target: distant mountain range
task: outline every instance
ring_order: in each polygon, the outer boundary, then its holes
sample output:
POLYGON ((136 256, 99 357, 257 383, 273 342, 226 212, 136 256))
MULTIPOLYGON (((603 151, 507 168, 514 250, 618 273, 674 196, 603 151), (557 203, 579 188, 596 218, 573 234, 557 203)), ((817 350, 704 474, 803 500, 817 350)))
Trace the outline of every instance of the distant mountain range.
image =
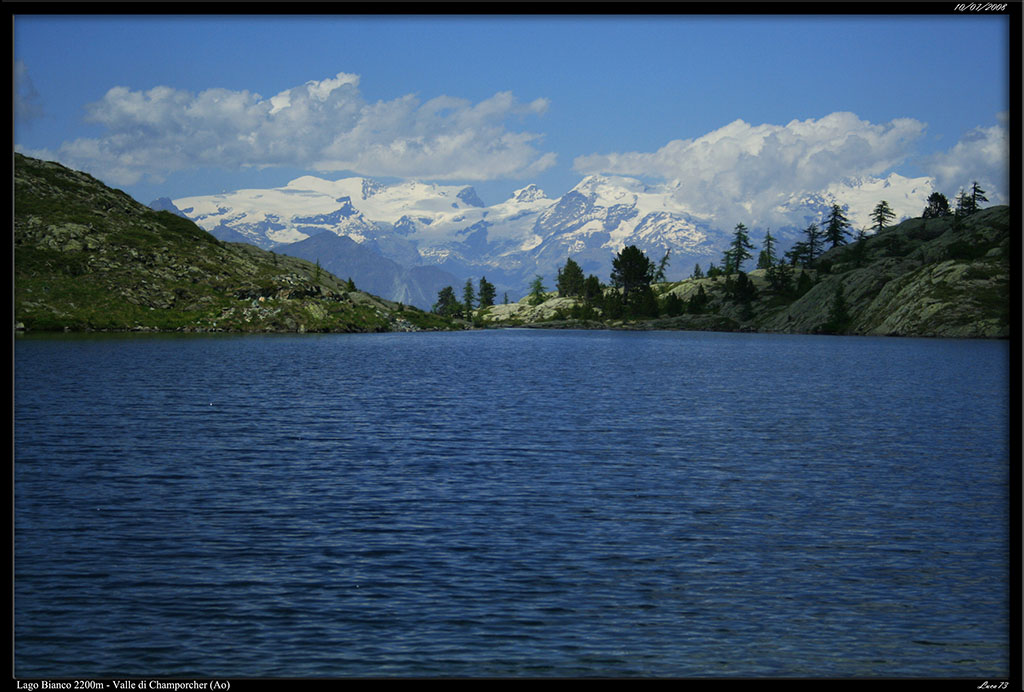
MULTIPOLYGON (((352 177, 333 181, 306 175, 278 188, 240 190, 222 194, 158 200, 151 205, 187 217, 221 240, 247 242, 272 251, 318 261, 327 270, 385 298, 429 309, 444 285, 459 289, 467 281, 485 277, 497 287, 499 299, 507 292, 514 301, 523 295, 536 275, 552 288, 558 270, 570 256, 587 272, 606 282, 614 255, 626 245, 636 245, 657 262, 670 251, 670 279, 687 277, 695 264, 719 263, 737 220, 720 220, 693 215, 680 200, 674 184, 652 185, 627 177, 589 176, 559 198, 551 199, 536 185, 526 185, 502 202, 487 206, 472 187, 410 182, 383 184, 368 178, 352 177), (329 236, 350 240, 340 244, 329 236)), ((854 180, 811 194, 795 195, 775 208, 791 223, 771 230, 784 250, 812 222, 820 222, 834 202, 844 207, 857 228, 868 225, 868 213, 884 198, 901 218, 919 214, 932 190, 927 178, 911 179, 894 174, 885 179, 854 180)))

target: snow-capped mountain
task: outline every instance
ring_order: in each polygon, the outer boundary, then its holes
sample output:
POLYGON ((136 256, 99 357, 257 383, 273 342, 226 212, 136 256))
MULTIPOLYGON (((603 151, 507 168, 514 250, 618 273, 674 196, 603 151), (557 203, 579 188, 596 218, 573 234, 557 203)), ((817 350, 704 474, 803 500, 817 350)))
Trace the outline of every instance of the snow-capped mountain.
POLYGON ((830 185, 823 190, 812 193, 795 194, 780 203, 774 211, 786 217, 794 228, 801 229, 813 222, 819 222, 827 216, 833 204, 838 204, 846 210, 848 218, 854 230, 867 229, 872 226, 871 213, 880 201, 885 200, 896 215, 894 223, 920 215, 927 204, 927 199, 934 190, 930 177, 908 178, 892 172, 887 178, 851 178, 830 185))
MULTIPOLYGON (((547 286, 553 287, 557 271, 570 256, 587 272, 607 281, 613 256, 626 245, 637 245, 655 261, 671 251, 669 279, 687 277, 696 263, 719 262, 737 220, 719 220, 693 214, 683 200, 685 191, 676 184, 648 185, 633 178, 591 175, 556 200, 535 185, 526 185, 498 204, 486 205, 471 187, 439 185, 412 181, 387 185, 361 176, 331 181, 313 176, 300 177, 281 187, 175 199, 171 205, 219 238, 244 241, 286 252, 285 246, 328 232, 351 240, 404 267, 432 266, 463 282, 483 276, 517 300, 536 274, 542 276, 547 286)), ((932 189, 928 178, 910 179, 892 173, 888 178, 850 180, 813 193, 799 194, 778 202, 769 214, 786 222, 770 231, 784 242, 796 239, 809 222, 821 222, 834 202, 843 206, 855 229, 870 226, 870 211, 884 198, 900 218, 920 214, 932 189)), ((410 294, 396 287, 394 299, 410 294)), ((755 242, 759 240, 758 228, 750 228, 755 242)))

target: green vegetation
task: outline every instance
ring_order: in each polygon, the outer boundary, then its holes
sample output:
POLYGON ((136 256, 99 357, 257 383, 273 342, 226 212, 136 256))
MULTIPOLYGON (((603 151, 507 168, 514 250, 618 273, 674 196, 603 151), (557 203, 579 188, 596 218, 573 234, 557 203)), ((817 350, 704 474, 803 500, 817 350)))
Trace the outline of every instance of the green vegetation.
POLYGON ((746 226, 738 223, 720 268, 711 263, 705 274, 697 264, 689 278, 674 282, 658 281, 659 268, 636 246, 626 247, 613 258, 609 285, 590 275, 579 293, 575 287, 582 273, 571 257, 560 270, 557 296, 535 291, 508 310, 480 315, 480 324, 587 328, 676 329, 845 334, 868 334, 1005 338, 1009 333, 1009 208, 997 207, 970 212, 972 195, 963 193, 960 214, 942 213, 944 197, 932 195, 923 217, 892 225, 893 213, 887 202, 879 202, 872 215, 874 233, 862 229, 849 241, 849 224, 842 206, 834 205, 824 220, 825 232, 812 222, 798 242, 779 259, 776 238, 766 231, 755 270, 748 273, 740 269, 754 251, 746 226))
POLYGON ((16 329, 47 330, 294 331, 370 331, 459 329, 474 326, 529 325, 617 328, 693 329, 979 337, 1006 337, 1009 333, 1010 210, 1006 207, 981 208, 986 192, 976 183, 958 195, 954 212, 943 195, 933 193, 921 217, 892 225, 892 211, 884 201, 874 207, 872 234, 862 228, 854 242, 847 242, 849 223, 841 206, 835 204, 824 220, 825 231, 811 223, 800 240, 780 258, 777 239, 766 231, 754 271, 743 270, 756 251, 745 224, 737 225, 720 267, 695 268, 683 281, 667 282, 668 251, 657 264, 636 246, 625 247, 612 258, 612 271, 607 286, 569 257, 557 273, 556 292, 549 293, 540 275, 535 277, 528 296, 514 304, 494 305, 495 287, 483 277, 465 282, 461 302, 451 286, 441 290, 431 313, 366 294, 311 262, 268 252, 247 244, 221 242, 191 222, 170 213, 153 211, 85 174, 16 154, 14 172, 14 313, 16 329))
POLYGON ((486 277, 481 277, 479 284, 478 296, 479 306, 480 308, 484 308, 494 304, 495 294, 496 290, 494 285, 487 281, 486 277))
POLYGON ((16 327, 32 330, 239 331, 324 331, 357 332, 454 328, 452 322, 357 291, 351 280, 344 282, 310 262, 265 251, 246 244, 221 242, 188 220, 164 211, 153 211, 82 172, 15 154, 14 273, 14 315, 16 327))
POLYGON ((545 301, 545 296, 546 288, 543 284, 543 277, 537 274, 531 283, 530 296, 530 303, 533 305, 539 305, 545 301))
POLYGON ((582 270, 576 262, 569 258, 564 266, 558 270, 556 286, 559 296, 568 297, 582 295, 584 288, 585 278, 582 270))

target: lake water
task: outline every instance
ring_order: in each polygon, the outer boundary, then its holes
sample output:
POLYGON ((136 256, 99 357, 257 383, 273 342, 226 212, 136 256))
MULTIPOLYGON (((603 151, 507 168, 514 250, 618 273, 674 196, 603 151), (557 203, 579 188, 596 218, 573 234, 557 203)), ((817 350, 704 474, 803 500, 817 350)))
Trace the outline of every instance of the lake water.
POLYGON ((708 333, 508 331, 427 334, 212 336, 23 336, 15 340, 15 674, 20 677, 673 676, 827 677, 882 676, 999 678, 1009 676, 1009 342, 708 333))

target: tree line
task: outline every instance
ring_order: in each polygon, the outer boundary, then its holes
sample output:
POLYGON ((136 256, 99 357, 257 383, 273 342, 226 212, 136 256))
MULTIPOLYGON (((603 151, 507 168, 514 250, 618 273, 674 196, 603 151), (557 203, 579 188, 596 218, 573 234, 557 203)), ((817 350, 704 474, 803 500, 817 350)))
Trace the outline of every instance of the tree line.
MULTIPOLYGON (((472 278, 467 280, 463 288, 463 298, 461 302, 457 298, 454 289, 450 286, 441 289, 438 295, 438 300, 433 307, 433 312, 449 318, 458 318, 471 319, 473 310, 477 308, 484 308, 494 305, 496 290, 495 286, 484 277, 481 277, 475 289, 472 278)), ((508 298, 506 293, 504 302, 508 303, 508 298)))
MULTIPOLYGON (((658 301, 651 285, 665 281, 670 259, 669 250, 657 264, 635 245, 623 248, 613 259, 609 285, 604 284, 593 274, 585 277, 581 267, 571 257, 558 269, 555 288, 559 297, 573 297, 581 299, 566 316, 576 319, 640 319, 708 312, 710 300, 702 284, 686 301, 671 292, 658 301)), ((811 223, 803 232, 803 238, 779 257, 775 239, 767 229, 755 268, 764 270, 769 292, 794 298, 804 294, 815 284, 808 271, 800 271, 798 278, 795 270, 813 268, 826 250, 846 245, 854 238, 854 250, 851 257, 856 266, 861 263, 868 229, 878 233, 889 225, 897 216, 885 200, 877 204, 870 216, 873 225, 854 234, 842 205, 833 204, 821 224, 811 223)), ((712 263, 705 272, 697 263, 690 277, 694 279, 723 277, 725 298, 739 305, 747 315, 759 292, 742 267, 754 259, 755 248, 746 225, 738 222, 719 266, 712 263)), ((471 318, 474 307, 483 308, 494 305, 495 287, 482 277, 476 291, 471 278, 466 281, 461 303, 450 286, 440 290, 434 312, 445 316, 471 318)), ((980 210, 980 203, 988 200, 978 183, 974 182, 969 191, 961 190, 956 199, 956 206, 951 211, 948 199, 940 192, 931 193, 922 215, 923 219, 953 217, 954 223, 980 210)), ((540 275, 536 275, 530 286, 529 304, 538 305, 547 300, 547 290, 540 275)), ((841 317, 845 308, 839 294, 835 310, 841 317)))

